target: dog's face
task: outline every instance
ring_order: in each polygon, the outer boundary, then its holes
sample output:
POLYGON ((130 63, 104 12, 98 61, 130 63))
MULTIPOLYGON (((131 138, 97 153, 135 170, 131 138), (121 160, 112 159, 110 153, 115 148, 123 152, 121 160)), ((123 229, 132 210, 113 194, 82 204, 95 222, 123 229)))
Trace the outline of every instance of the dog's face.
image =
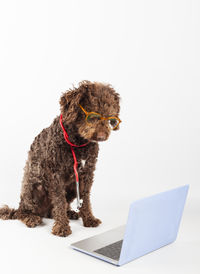
POLYGON ((118 118, 120 108, 119 103, 120 98, 118 93, 109 85, 94 82, 84 81, 79 84, 79 87, 69 91, 63 94, 60 100, 61 110, 65 123, 68 124, 74 123, 72 124, 77 127, 79 134, 85 139, 92 141, 103 141, 107 140, 111 132, 112 128, 115 130, 119 129, 119 125, 116 126, 119 120, 111 119, 106 119, 109 117, 114 117, 118 118), (98 114, 100 115, 95 115, 94 113, 98 114))

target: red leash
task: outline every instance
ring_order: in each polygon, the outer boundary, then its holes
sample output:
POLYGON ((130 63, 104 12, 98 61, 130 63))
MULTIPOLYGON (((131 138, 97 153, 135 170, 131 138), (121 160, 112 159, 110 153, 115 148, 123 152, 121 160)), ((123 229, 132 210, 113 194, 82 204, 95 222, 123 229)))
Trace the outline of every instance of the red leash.
POLYGON ((80 145, 76 145, 72 143, 69 141, 69 137, 62 123, 62 113, 60 116, 60 124, 63 131, 64 138, 66 142, 70 145, 74 161, 74 171, 76 180, 77 190, 77 207, 79 208, 81 207, 79 191, 79 179, 77 170, 78 164, 77 160, 73 147, 82 147, 86 146, 89 142, 85 144, 80 145))

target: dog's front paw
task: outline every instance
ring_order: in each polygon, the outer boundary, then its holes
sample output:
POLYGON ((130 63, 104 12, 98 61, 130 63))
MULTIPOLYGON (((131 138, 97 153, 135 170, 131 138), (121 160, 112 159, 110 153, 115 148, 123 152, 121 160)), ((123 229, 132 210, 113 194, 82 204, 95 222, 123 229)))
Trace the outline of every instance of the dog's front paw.
POLYGON ((93 217, 88 217, 88 218, 83 220, 83 225, 86 227, 97 227, 100 223, 101 225, 101 220, 97 218, 93 217))
POLYGON ((42 222, 42 218, 39 216, 33 215, 29 214, 31 215, 27 215, 23 220, 22 218, 23 223, 27 224, 25 225, 31 228, 36 227, 36 226, 41 224, 42 222))
POLYGON ((71 234, 72 233, 71 229, 69 225, 64 225, 57 222, 56 221, 53 227, 52 232, 53 234, 58 236, 65 237, 71 234))

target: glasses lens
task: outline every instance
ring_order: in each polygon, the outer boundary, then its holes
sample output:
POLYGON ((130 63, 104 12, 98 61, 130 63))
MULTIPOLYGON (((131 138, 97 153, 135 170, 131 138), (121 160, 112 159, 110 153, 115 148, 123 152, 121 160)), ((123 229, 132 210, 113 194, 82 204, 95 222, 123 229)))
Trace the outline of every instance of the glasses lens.
POLYGON ((101 116, 98 114, 92 113, 88 115, 87 120, 88 123, 94 123, 100 120, 101 116))
POLYGON ((111 128, 111 129, 115 128, 118 124, 119 123, 117 119, 115 118, 110 118, 109 120, 109 124, 111 128))

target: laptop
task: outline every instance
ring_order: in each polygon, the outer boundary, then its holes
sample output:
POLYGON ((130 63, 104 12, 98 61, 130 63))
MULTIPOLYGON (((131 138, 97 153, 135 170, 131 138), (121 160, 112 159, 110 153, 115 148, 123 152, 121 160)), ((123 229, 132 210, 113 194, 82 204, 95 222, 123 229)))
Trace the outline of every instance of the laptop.
POLYGON ((160 248, 173 242, 176 240, 177 235, 184 207, 188 191, 189 185, 185 185, 180 187, 164 192, 145 198, 133 202, 130 206, 128 217, 127 224, 92 237, 71 244, 72 248, 115 265, 120 266, 146 254, 160 248))

